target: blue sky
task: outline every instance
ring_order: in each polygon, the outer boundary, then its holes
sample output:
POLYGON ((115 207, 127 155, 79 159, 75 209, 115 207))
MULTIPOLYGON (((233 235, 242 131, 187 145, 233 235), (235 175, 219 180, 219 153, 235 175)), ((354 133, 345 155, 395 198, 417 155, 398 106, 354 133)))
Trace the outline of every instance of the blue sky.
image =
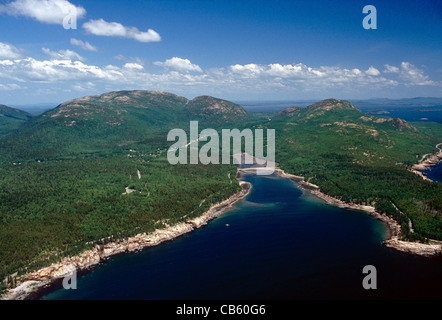
POLYGON ((82 96, 116 90, 136 89, 168 91, 191 98, 200 95, 212 95, 229 100, 290 100, 334 98, 351 99, 382 97, 393 98, 424 96, 442 97, 442 1, 332 1, 166 0, 148 1, 96 0, 0 0, 0 103, 13 105, 63 101, 82 96), (377 8, 377 30, 366 30, 362 27, 363 7, 369 4, 377 8), (64 29, 63 20, 74 8, 77 13, 77 29, 64 29))

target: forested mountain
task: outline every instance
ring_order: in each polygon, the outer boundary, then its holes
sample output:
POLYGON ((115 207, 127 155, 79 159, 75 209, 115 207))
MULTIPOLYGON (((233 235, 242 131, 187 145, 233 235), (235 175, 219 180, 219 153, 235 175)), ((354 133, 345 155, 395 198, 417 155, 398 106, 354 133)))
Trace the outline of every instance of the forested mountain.
POLYGON ((425 154, 437 151, 434 146, 442 141, 442 125, 427 123, 408 123, 399 119, 385 119, 365 114, 348 102, 334 99, 325 100, 305 108, 288 108, 272 120, 254 119, 240 106, 224 100, 203 96, 191 100, 169 93, 153 91, 121 91, 71 100, 29 121, 18 130, 0 139, 0 279, 19 271, 20 273, 46 265, 64 256, 80 252, 100 241, 109 241, 164 227, 201 215, 213 204, 225 199, 241 189, 235 178, 236 169, 235 165, 169 165, 165 155, 171 143, 166 141, 167 133, 172 128, 188 129, 190 120, 201 120, 201 127, 228 128, 259 127, 276 129, 276 161, 289 173, 305 176, 307 180, 320 186, 323 192, 349 202, 370 204, 391 215, 402 223, 407 239, 442 239, 441 215, 442 209, 442 184, 425 181, 407 169, 425 154), (416 232, 411 234, 408 229, 409 217, 416 232))
POLYGON ((298 107, 291 107, 283 110, 277 114, 276 113, 275 119, 280 118, 288 118, 293 117, 299 115, 302 110, 302 108, 298 107))
POLYGON ((197 165, 175 166, 168 164, 165 153, 170 144, 166 141, 168 130, 178 127, 189 130, 189 120, 198 120, 208 126, 220 124, 219 119, 226 125, 249 117, 248 113, 238 105, 211 97, 200 97, 191 101, 170 93, 153 91, 121 91, 71 100, 31 120, 18 131, 0 141, 0 260, 0 279, 17 271, 22 272, 45 265, 66 255, 79 252, 92 245, 98 240, 111 236, 115 239, 149 231, 201 215, 213 204, 220 202, 241 189, 237 180, 230 178, 236 175, 236 166, 197 165))
POLYGON ((223 124, 241 121, 249 118, 248 112, 240 106, 234 103, 224 100, 218 99, 208 96, 200 96, 190 101, 187 110, 194 116, 198 119, 201 119, 207 123, 212 124, 223 124))
POLYGON ((268 122, 266 126, 277 129, 277 160, 282 168, 293 174, 305 176, 307 180, 320 186, 323 192, 348 202, 373 205, 383 212, 389 213, 402 223, 405 235, 411 239, 427 237, 442 240, 442 184, 426 181, 409 171, 410 166, 418 162, 424 154, 437 152, 436 144, 442 142, 442 126, 435 123, 409 123, 401 119, 380 118, 366 114, 354 107, 350 102, 333 99, 329 99, 311 105, 303 109, 291 108, 282 112, 273 120, 268 122), (408 233, 408 217, 411 219, 415 230, 414 234, 408 233))
POLYGON ((169 93, 156 91, 118 91, 95 96, 89 96, 68 101, 32 120, 11 138, 0 140, 0 147, 4 150, 9 150, 0 157, 0 161, 8 161, 62 159, 88 156, 92 155, 114 153, 123 147, 140 143, 152 145, 162 144, 166 142, 167 132, 174 128, 189 128, 189 120, 199 120, 203 125, 212 126, 230 124, 251 118, 249 114, 240 106, 227 101, 211 97, 198 97, 192 100, 169 93))
POLYGON ((32 115, 26 112, 16 109, 5 106, 0 104, 0 137, 11 132, 21 126, 25 122, 32 118, 32 115))

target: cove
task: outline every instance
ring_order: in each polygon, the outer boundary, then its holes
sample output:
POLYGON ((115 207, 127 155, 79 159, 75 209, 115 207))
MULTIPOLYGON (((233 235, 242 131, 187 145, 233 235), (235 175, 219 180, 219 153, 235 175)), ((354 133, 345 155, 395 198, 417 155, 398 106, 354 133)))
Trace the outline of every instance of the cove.
POLYGON ((424 172, 425 175, 430 179, 436 182, 442 183, 442 162, 441 162, 436 166, 432 167, 424 172))
POLYGON ((427 258, 408 255, 385 248, 381 244, 388 236, 388 229, 383 223, 362 212, 342 209, 324 204, 311 195, 305 194, 288 179, 275 176, 244 175, 243 180, 252 183, 254 189, 246 199, 236 204, 235 208, 214 220, 204 227, 165 244, 134 254, 127 254, 114 257, 92 271, 78 276, 77 290, 64 290, 60 284, 42 293, 41 300, 106 299, 192 300, 197 299, 362 299, 441 298, 439 286, 442 281, 442 257, 427 258), (378 278, 377 290, 364 290, 362 283, 364 275, 362 271, 365 265, 376 266, 378 278))

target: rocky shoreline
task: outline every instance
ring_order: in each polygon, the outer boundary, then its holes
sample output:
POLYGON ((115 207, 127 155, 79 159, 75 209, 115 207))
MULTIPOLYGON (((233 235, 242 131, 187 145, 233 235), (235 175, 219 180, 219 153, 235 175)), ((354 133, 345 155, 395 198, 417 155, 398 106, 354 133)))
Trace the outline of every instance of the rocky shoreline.
MULTIPOLYGON (((127 239, 96 246, 92 249, 88 250, 77 256, 65 258, 61 261, 44 268, 21 276, 17 280, 17 286, 9 290, 1 296, 0 300, 23 300, 30 299, 43 289, 68 276, 74 271, 85 271, 94 267, 112 256, 125 253, 136 252, 174 239, 206 225, 212 220, 221 215, 236 203, 244 199, 251 192, 252 186, 249 182, 239 181, 242 190, 229 198, 213 206, 201 216, 185 222, 163 229, 159 229, 149 234, 143 233, 127 239)), ((386 247, 411 254, 429 257, 442 254, 442 244, 424 244, 399 240, 401 233, 401 226, 393 219, 376 211, 374 207, 343 202, 320 191, 320 187, 306 181, 303 177, 289 174, 278 168, 274 170, 278 176, 292 180, 303 190, 315 196, 328 204, 342 208, 363 211, 383 222, 389 227, 390 237, 383 243, 386 247)), ((252 173, 258 170, 268 170, 265 168, 254 167, 246 169, 242 168, 238 169, 236 178, 240 179, 242 173, 252 173)), ((435 164, 434 156, 419 164, 420 168, 426 168, 435 164)), ((442 158, 442 150, 437 156, 437 164, 442 158)))
POLYGON ((442 160, 442 143, 440 143, 435 146, 439 149, 439 153, 431 155, 426 159, 416 164, 411 167, 412 172, 420 176, 425 180, 432 181, 432 180, 427 177, 423 172, 431 168, 432 167, 437 166, 442 160))
POLYGON ((93 249, 88 250, 77 256, 64 258, 62 261, 41 269, 37 271, 26 274, 18 278, 16 287, 8 290, 1 298, 1 300, 24 300, 29 299, 43 289, 53 284, 57 281, 70 275, 75 271, 79 272, 90 269, 98 265, 103 261, 112 256, 124 253, 136 252, 146 248, 156 246, 160 244, 174 239, 208 224, 208 222, 220 216, 236 203, 244 199, 251 192, 252 186, 249 182, 239 181, 242 190, 223 201, 213 206, 201 216, 193 219, 173 226, 169 226, 165 229, 159 229, 150 234, 143 233, 127 239, 113 242, 103 245, 97 245, 93 249))
POLYGON ((349 203, 347 203, 336 198, 331 197, 320 191, 319 186, 306 182, 303 177, 288 174, 280 169, 276 169, 275 172, 279 176, 291 179, 303 189, 323 200, 327 204, 336 206, 342 208, 363 211, 383 222, 388 226, 390 233, 389 239, 388 239, 382 244, 386 247, 402 252, 421 256, 430 257, 442 254, 442 244, 425 244, 416 242, 400 241, 401 227, 395 220, 384 214, 377 212, 374 207, 349 203))

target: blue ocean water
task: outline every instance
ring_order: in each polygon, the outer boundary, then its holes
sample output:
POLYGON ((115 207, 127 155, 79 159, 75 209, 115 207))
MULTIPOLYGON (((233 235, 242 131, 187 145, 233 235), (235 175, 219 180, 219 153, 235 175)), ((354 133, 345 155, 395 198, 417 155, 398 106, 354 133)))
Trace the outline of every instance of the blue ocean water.
POLYGON ((411 121, 423 121, 425 122, 430 121, 440 123, 442 123, 442 106, 420 107, 392 107, 386 106, 384 107, 361 107, 360 110, 367 113, 371 113, 377 116, 387 117, 394 118, 400 118, 410 122, 411 121), (385 114, 379 114, 375 111, 378 111, 381 110, 389 112, 385 114))
POLYGON ((117 256, 92 271, 78 277, 78 290, 63 290, 60 285, 46 292, 41 298, 45 300, 62 299, 281 299, 300 299, 323 298, 333 299, 384 298, 441 298, 440 285, 442 281, 442 258, 426 258, 407 255, 383 247, 381 243, 388 235, 388 229, 384 224, 362 212, 341 209, 323 204, 311 196, 305 196, 290 180, 274 176, 268 177, 247 175, 243 178, 254 185, 250 195, 233 209, 203 228, 164 244, 138 253, 117 256), (376 266, 378 278, 378 289, 367 291, 362 288, 362 268, 367 265, 376 266))
MULTIPOLYGON (((397 106, 381 105, 377 106, 358 104, 355 105, 362 111, 380 117, 400 118, 410 122, 414 121, 429 122, 427 121, 433 122, 442 123, 442 105, 420 106, 397 106)), ((278 102, 267 102, 251 103, 253 102, 240 103, 248 112, 272 112, 276 113, 290 107, 296 106, 301 107, 305 107, 317 101, 289 101, 285 102, 282 101, 278 102)))
POLYGON ((436 166, 432 167, 428 170, 427 170, 423 173, 430 179, 434 181, 441 182, 442 182, 442 162, 436 166))

